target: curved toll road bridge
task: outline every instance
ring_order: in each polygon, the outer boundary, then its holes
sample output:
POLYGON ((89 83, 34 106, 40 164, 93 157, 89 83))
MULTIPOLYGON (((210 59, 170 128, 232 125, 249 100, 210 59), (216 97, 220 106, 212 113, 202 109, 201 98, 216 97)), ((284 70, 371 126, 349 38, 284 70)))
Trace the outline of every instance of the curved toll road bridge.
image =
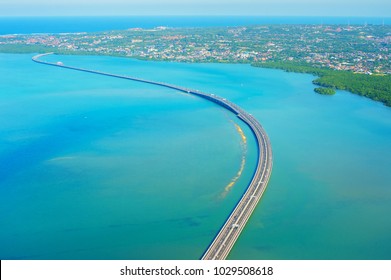
POLYGON ((40 58, 53 53, 35 55, 32 59, 34 62, 64 68, 91 73, 140 82, 161 86, 201 97, 217 104, 232 112, 247 125, 252 131, 256 139, 258 151, 258 156, 257 165, 252 180, 247 189, 216 236, 203 255, 202 259, 208 259, 222 260, 227 257, 255 208, 266 188, 271 174, 272 166, 272 154, 270 142, 266 133, 258 121, 251 115, 233 103, 216 95, 204 93, 199 91, 168 84, 132 77, 91 70, 63 65, 61 62, 53 63, 41 61, 40 58))

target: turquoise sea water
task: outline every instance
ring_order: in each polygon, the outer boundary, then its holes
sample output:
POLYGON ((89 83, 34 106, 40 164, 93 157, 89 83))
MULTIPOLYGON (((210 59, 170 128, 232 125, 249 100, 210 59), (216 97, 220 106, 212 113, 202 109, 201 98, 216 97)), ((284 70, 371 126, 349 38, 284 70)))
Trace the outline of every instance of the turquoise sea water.
MULTIPOLYGON (((234 116, 213 104, 195 97, 150 85, 36 64, 29 55, 0 55, 0 186, 0 259, 196 259, 200 257, 249 183, 256 161, 254 140, 248 128, 234 116), (248 140, 245 170, 228 194, 223 190, 237 174, 243 154, 242 141, 232 121, 241 126, 248 140)), ((313 94, 312 76, 251 67, 247 65, 189 64, 150 62, 119 58, 84 56, 52 56, 45 59, 76 66, 171 83, 212 93, 228 98, 257 117, 270 136, 274 154, 273 174, 268 189, 230 256, 234 259, 391 259, 391 253, 391 183, 391 126, 390 109, 376 102, 340 91, 334 97, 313 94)))

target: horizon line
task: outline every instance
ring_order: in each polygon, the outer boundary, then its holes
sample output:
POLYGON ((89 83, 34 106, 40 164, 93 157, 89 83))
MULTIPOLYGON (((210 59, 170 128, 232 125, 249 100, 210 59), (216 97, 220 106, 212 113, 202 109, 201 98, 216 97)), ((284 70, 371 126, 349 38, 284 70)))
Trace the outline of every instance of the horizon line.
POLYGON ((45 17, 49 18, 62 17, 292 17, 297 18, 301 17, 314 18, 391 18, 391 15, 389 16, 371 15, 367 16, 359 15, 260 15, 242 14, 244 15, 233 14, 221 15, 217 14, 213 15, 191 14, 173 14, 169 15, 169 14, 165 15, 149 14, 142 15, 130 14, 106 15, 108 14, 86 15, 70 15, 72 14, 66 15, 1 15, 0 13, 0 17, 45 17))

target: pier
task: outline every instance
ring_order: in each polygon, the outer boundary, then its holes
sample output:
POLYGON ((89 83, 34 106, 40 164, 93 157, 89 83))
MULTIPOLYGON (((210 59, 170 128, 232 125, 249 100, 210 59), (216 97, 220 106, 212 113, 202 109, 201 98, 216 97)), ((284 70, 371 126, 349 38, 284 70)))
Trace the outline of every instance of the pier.
POLYGON ((226 259, 262 196, 268 184, 272 169, 272 153, 270 141, 265 131, 259 122, 251 115, 235 104, 224 98, 211 94, 202 92, 195 90, 164 83, 128 76, 114 74, 98 71, 75 67, 67 66, 62 63, 57 63, 45 62, 39 59, 52 53, 35 55, 32 59, 34 62, 47 65, 106 76, 130 80, 159 86, 168 88, 203 98, 212 102, 228 110, 234 114, 250 128, 256 139, 258 154, 256 168, 251 182, 220 230, 204 253, 201 259, 206 260, 221 260, 226 259))

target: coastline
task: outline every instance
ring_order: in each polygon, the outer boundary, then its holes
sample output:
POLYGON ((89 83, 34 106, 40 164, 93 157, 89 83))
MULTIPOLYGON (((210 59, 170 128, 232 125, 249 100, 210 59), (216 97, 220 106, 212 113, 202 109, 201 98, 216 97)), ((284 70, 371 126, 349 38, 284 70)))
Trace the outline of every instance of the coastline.
POLYGON ((365 23, 374 25, 391 24, 391 17, 356 17, 330 16, 328 17, 310 16, 217 16, 212 16, 40 16, 36 17, 26 16, 5 16, 0 19, 0 27, 3 23, 3 30, 0 29, 0 34, 11 34, 54 33, 97 32, 109 30, 123 30, 129 28, 153 28, 157 26, 178 27, 217 27, 238 26, 260 24, 356 24, 360 25, 365 23), (74 23, 78 22, 72 26, 66 23, 74 23))
MULTIPOLYGON (((94 55, 129 58, 147 61, 163 61, 187 63, 216 63, 247 64, 256 67, 279 69, 291 72, 312 74, 318 77, 312 82, 324 91, 343 90, 381 102, 391 108, 391 93, 389 89, 391 84, 389 41, 390 24, 347 24, 340 20, 331 24, 303 23, 261 24, 262 22, 252 25, 247 21, 235 26, 232 22, 224 27, 220 26, 197 25, 193 27, 179 26, 164 25, 164 21, 156 21, 152 28, 147 20, 139 26, 128 25, 128 29, 117 29, 108 22, 104 31, 90 31, 87 26, 80 27, 84 32, 65 33, 55 32, 36 35, 31 32, 25 35, 0 35, 0 53, 42 53, 53 52, 63 55, 94 55)), ((209 19, 220 24, 215 17, 209 19)), ((199 22, 193 17, 194 23, 199 22)))
MULTIPOLYGON (((253 67, 265 68, 283 70, 289 72, 311 74, 317 77, 311 82, 321 88, 329 88, 335 90, 344 90, 351 93, 366 97, 374 101, 380 102, 386 106, 391 108, 391 93, 388 88, 391 84, 391 75, 370 75, 341 70, 333 70, 325 68, 318 68, 308 65, 298 63, 286 62, 277 62, 253 63, 246 61, 236 62, 238 61, 224 61, 212 60, 208 61, 198 60, 190 62, 186 62, 169 59, 161 59, 138 57, 130 57, 125 55, 115 54, 108 54, 81 52, 75 51, 70 52, 62 51, 56 51, 55 54, 60 55, 85 55, 100 56, 117 57, 141 60, 144 61, 169 62, 184 63, 212 63, 235 64, 247 64, 253 67)), ((43 48, 41 53, 44 52, 53 52, 48 48, 43 48)), ((37 51, 20 52, 23 53, 40 53, 37 51)), ((0 54, 2 51, 0 48, 0 54)), ((11 52, 15 53, 19 52, 11 52)))

